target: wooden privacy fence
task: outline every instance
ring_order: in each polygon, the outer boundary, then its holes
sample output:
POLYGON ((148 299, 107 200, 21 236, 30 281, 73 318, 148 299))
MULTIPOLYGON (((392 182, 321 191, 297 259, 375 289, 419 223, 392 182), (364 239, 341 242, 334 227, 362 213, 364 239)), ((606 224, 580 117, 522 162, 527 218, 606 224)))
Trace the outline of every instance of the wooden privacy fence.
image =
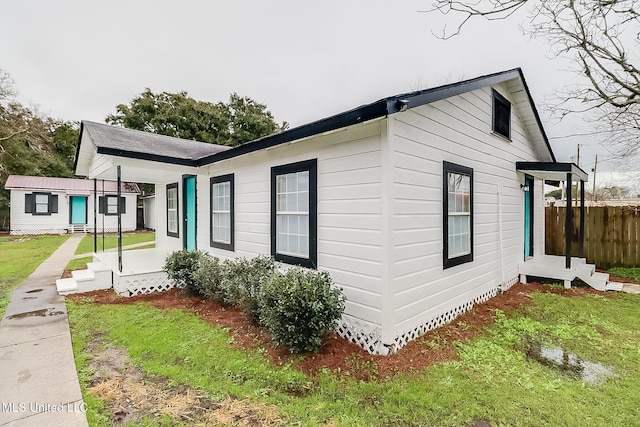
MULTIPOLYGON (((635 266, 640 266, 640 206, 599 206, 597 207, 585 207, 585 224, 584 255, 589 263, 594 263, 599 268, 607 269, 616 266, 630 267, 635 266)), ((546 254, 553 255, 565 255, 565 217, 566 207, 556 207, 552 206, 545 209, 546 254)), ((578 256, 580 209, 573 206, 573 239, 571 252, 573 256, 578 256)))

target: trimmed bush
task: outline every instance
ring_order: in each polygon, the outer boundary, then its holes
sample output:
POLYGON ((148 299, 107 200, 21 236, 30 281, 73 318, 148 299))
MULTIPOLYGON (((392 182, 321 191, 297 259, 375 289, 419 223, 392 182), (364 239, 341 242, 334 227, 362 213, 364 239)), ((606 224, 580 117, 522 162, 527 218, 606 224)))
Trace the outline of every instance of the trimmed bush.
POLYGON ((259 256, 251 259, 239 258, 225 263, 224 270, 224 275, 221 286, 226 299, 225 303, 238 305, 254 325, 260 324, 260 305, 258 299, 260 293, 261 283, 269 280, 275 273, 275 262, 272 257, 264 256, 259 256))
POLYGON ((334 330, 344 311, 344 304, 345 298, 340 289, 334 287, 328 272, 316 272, 297 267, 293 267, 284 274, 274 274, 270 280, 263 282, 260 297, 260 306, 261 322, 269 329, 276 344, 287 346, 292 353, 311 352, 317 351, 321 344, 323 335, 328 331, 334 330))
POLYGON ((202 258, 211 258, 208 253, 201 251, 192 251, 180 250, 172 253, 167 256, 163 270, 167 274, 168 278, 174 282, 178 286, 184 288, 185 292, 192 294, 199 293, 195 282, 194 275, 197 270, 199 262, 202 258))
POLYGON ((194 286, 198 293, 205 297, 226 304, 228 299, 221 284, 223 280, 225 260, 222 264, 218 258, 209 256, 203 256, 198 260, 197 268, 193 274, 194 286))

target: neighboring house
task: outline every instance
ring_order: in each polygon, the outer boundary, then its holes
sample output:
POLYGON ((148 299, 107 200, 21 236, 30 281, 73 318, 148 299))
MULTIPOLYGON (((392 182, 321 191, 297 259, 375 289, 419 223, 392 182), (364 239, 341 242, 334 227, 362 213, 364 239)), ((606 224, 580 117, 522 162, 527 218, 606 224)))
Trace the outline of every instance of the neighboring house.
POLYGON ((263 254, 272 255, 281 263, 328 271, 347 297, 346 310, 337 332, 374 353, 391 353, 430 328, 437 327, 517 282, 522 264, 544 258, 544 180, 586 181, 587 175, 575 165, 556 162, 520 68, 434 88, 387 98, 361 107, 232 148, 189 141, 83 121, 76 159, 76 173, 93 178, 115 179, 119 170, 123 179, 156 184, 157 237, 156 255, 148 255, 142 270, 143 251, 127 252, 112 280, 117 292, 128 295, 162 289, 161 254, 185 248, 205 250, 220 258, 251 257, 263 254), (149 278, 144 286, 142 272, 149 278), (152 259, 159 260, 153 271, 152 259), (125 281, 127 274, 137 279, 125 281))
POLYGON ((156 226, 155 196, 155 194, 152 194, 141 197, 143 205, 144 228, 146 229, 155 230, 156 226))
MULTIPOLYGON (((10 200, 11 234, 56 234, 77 231, 94 231, 94 180, 80 179, 10 175, 6 181, 5 188, 11 190, 10 200)), ((95 184, 97 191, 98 208, 95 217, 98 232, 117 232, 118 209, 117 184, 112 181, 97 180, 95 184)), ((122 183, 120 205, 123 232, 136 230, 136 199, 140 191, 136 183, 122 183)))

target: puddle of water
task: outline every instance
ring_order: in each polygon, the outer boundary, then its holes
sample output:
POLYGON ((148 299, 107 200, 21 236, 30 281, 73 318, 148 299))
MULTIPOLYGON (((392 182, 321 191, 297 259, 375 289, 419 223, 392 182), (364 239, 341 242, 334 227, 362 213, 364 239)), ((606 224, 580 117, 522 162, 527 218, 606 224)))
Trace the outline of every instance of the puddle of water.
POLYGON ((40 289, 36 289, 25 292, 27 293, 35 293, 43 291, 43 289, 39 288, 40 289))
POLYGON ((548 347, 543 345, 540 341, 529 339, 527 342, 526 355, 544 365, 558 370, 576 379, 580 379, 590 384, 599 385, 609 378, 618 376, 611 368, 602 364, 583 360, 575 354, 567 352, 565 349, 558 347, 548 347))
POLYGON ((20 313, 14 315, 8 316, 7 315, 7 319, 11 320, 15 319, 19 319, 29 317, 42 317, 60 315, 65 313, 62 311, 54 311, 54 308, 51 307, 43 309, 20 313))

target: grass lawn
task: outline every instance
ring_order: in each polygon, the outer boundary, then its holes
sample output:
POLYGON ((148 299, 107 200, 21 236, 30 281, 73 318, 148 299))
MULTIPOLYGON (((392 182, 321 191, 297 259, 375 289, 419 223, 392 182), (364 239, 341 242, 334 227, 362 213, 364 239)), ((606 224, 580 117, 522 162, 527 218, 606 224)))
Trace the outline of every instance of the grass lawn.
MULTIPOLYGON (((88 350, 97 335, 108 345, 124 348, 133 361, 146 375, 168 379, 171 384, 191 387, 203 393, 216 403, 231 399, 273 409, 284 425, 384 426, 410 425, 468 426, 479 420, 487 420, 493 425, 534 426, 637 425, 640 412, 637 403, 640 392, 640 296, 627 294, 588 295, 568 297, 550 293, 533 292, 528 304, 508 313, 496 311, 496 321, 468 344, 456 343, 458 359, 366 382, 326 371, 312 377, 295 369, 293 361, 278 365, 269 361, 263 349, 237 349, 227 329, 207 323, 194 314, 172 309, 161 310, 142 303, 131 305, 100 305, 87 298, 68 303, 73 343, 85 400, 89 405, 89 425, 109 425, 105 403, 87 390, 92 372, 88 350), (546 345, 559 346, 587 361, 603 363, 615 373, 612 377, 590 383, 544 365, 528 357, 524 352, 530 339, 539 340, 546 345)), ((424 352, 435 351, 447 337, 437 335, 417 340, 424 352)), ((143 425, 169 425, 166 417, 162 419, 149 415, 143 425)))
POLYGON ((46 259, 65 241, 69 238, 69 234, 60 236, 6 236, 0 237, 0 281, 0 318, 4 315, 5 309, 9 302, 14 287, 24 280, 46 259))
MULTIPOLYGON (((155 242, 155 232, 137 232, 135 233, 123 233, 123 246, 145 242, 155 242)), ((93 235, 87 235, 81 241, 75 253, 76 254, 92 253, 94 248, 93 235)), ((111 249, 117 247, 117 234, 105 234, 104 241, 104 249, 111 249)), ((98 235, 97 241, 98 251, 103 251, 103 240, 101 235, 98 235)))
POLYGON ((640 284, 640 267, 616 267, 610 269, 609 272, 611 274, 619 277, 631 279, 640 284))

